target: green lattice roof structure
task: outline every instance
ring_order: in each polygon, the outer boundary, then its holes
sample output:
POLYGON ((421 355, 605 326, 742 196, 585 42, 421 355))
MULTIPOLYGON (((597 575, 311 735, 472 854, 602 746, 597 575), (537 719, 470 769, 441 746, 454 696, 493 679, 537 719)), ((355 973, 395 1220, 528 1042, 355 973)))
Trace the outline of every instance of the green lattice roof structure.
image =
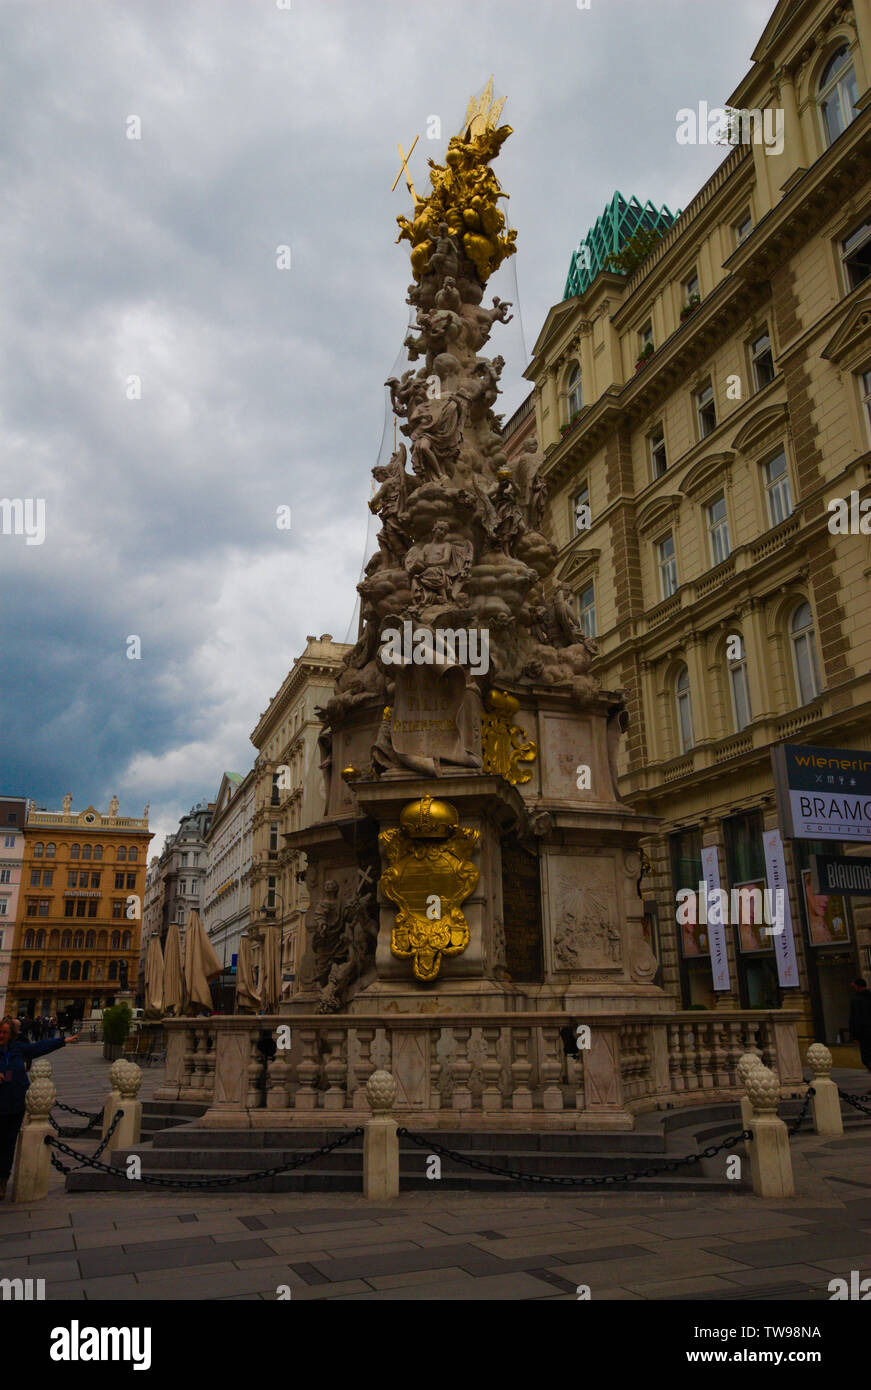
POLYGON ((572 258, 563 296, 564 300, 585 291, 601 270, 607 268, 610 257, 621 250, 626 243, 639 229, 646 228, 663 232, 677 219, 681 212, 672 213, 664 204, 659 210, 650 200, 643 205, 634 196, 627 199, 618 191, 580 243, 572 258))

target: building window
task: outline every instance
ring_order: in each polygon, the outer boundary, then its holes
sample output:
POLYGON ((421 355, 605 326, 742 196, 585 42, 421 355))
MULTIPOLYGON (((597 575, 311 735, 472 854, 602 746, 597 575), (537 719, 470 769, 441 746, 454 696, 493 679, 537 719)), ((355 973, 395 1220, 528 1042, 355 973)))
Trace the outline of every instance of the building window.
MULTIPOLYGON (((272 805, 280 805, 280 790, 279 781, 280 775, 277 771, 272 773, 272 781, 270 803, 272 805)), ((183 856, 183 862, 187 863, 187 856, 183 856)))
POLYGON ((120 941, 121 939, 120 934, 117 930, 112 932, 110 940, 110 949, 116 950, 120 948, 120 941))
POLYGON ((86 914, 86 909, 87 905, 84 899, 76 900, 76 918, 84 918, 86 914))
POLYGON ((776 526, 789 517, 793 509, 785 452, 781 450, 764 464, 765 489, 771 526, 776 526))
POLYGON ((817 95, 827 146, 831 145, 857 116, 858 90, 854 67, 850 57, 848 45, 842 44, 823 69, 819 82, 817 95))
POLYGON ((59 981, 67 981, 69 977, 69 970, 70 968, 69 961, 65 960, 60 962, 59 973, 59 981))
POLYGON ((279 828, 278 823, 272 822, 269 826, 269 834, 268 849, 270 853, 277 853, 278 849, 278 842, 279 828))
POLYGON ((116 872, 114 878, 114 886, 116 890, 124 888, 124 874, 116 872))
POLYGON ((661 477, 667 470, 668 465, 663 426, 660 426, 648 436, 648 441, 653 480, 661 477))
POLYGON ((583 406, 582 385, 580 368, 576 364, 570 373, 567 384, 568 420, 570 422, 579 414, 583 406))
POLYGON ((118 846, 116 856, 117 862, 122 862, 126 861, 127 855, 127 850, 125 846, 118 846))
POLYGON ((37 950, 45 949, 46 941, 46 935, 44 930, 37 931, 35 945, 37 950))
POLYGON ((85 939, 83 931, 78 931, 74 934, 73 943, 73 949, 78 950, 82 950, 84 947, 84 941, 85 939))
POLYGON ((867 371, 861 376, 862 396, 863 406, 870 433, 871 431, 871 371, 867 371))
POLYGON ((646 324, 641 329, 638 334, 639 344, 639 348, 642 353, 649 348, 653 348, 654 344, 652 321, 648 320, 646 324))
POLYGON ((24 935, 24 949, 30 950, 34 948, 35 934, 32 928, 26 931, 24 935))
POLYGON ((88 909, 87 916, 94 919, 97 915, 98 904, 97 901, 92 899, 88 903, 88 909))
POLYGON ((766 330, 751 343, 750 352, 755 387, 757 391, 762 389, 774 379, 775 373, 770 338, 766 330))
POLYGON ((679 669, 675 683, 675 691, 678 721, 678 729, 681 751, 686 752, 693 747, 694 738, 693 732, 691 702, 688 670, 685 664, 679 669))
POLYGON ((572 510, 575 532, 579 533, 589 529, 591 518, 589 486, 585 485, 574 495, 572 502, 572 510))
POLYGON ((8 834, 4 836, 5 848, 15 848, 15 834, 8 834))
POLYGON ((47 886, 49 887, 53 886, 53 870, 44 870, 42 876, 42 886, 47 886))
POLYGON ((185 880, 181 880, 179 884, 179 892, 181 896, 187 896, 187 883, 185 880))
POLYGON ((700 284, 697 272, 695 270, 683 283, 683 300, 685 309, 693 307, 700 302, 700 284))
POLYGON ((733 710, 736 730, 741 731, 751 723, 752 718, 747 670, 746 649, 742 637, 739 637, 739 654, 727 661, 732 692, 733 710))
POLYGON ((11 868, 2 868, 0 871, 0 883, 11 883, 11 868))
POLYGON ((26 915, 31 916, 37 915, 37 899, 28 899, 26 907, 26 915))
POLYGON ((78 876, 79 880, 79 887, 82 889, 87 889, 89 884, 89 873, 85 871, 81 871, 78 876))
MULTIPOLYGON (((40 886, 41 876, 40 870, 31 870, 30 881, 30 886, 40 886)), ((10 870, 4 870, 3 873, 8 874, 10 870)), ((4 881, 10 881, 8 877, 4 881)))
POLYGON ((845 284, 848 293, 860 286, 871 274, 871 221, 866 221, 841 242, 841 252, 845 284))
POLYGON ((90 979, 90 962, 88 961, 82 962, 81 979, 85 981, 90 979))
POLYGON ((72 934, 69 930, 65 930, 62 935, 61 940, 61 949, 66 950, 71 948, 72 942, 72 934))
POLYGON ((118 975, 118 964, 116 961, 112 961, 109 965, 108 979, 112 980, 116 980, 118 975))
POLYGON ((661 595, 664 600, 674 594, 678 587, 674 538, 670 533, 657 546, 657 555, 661 595))
POLYGON ((722 494, 707 506, 707 519, 712 565, 716 566, 726 560, 730 553, 730 546, 725 496, 722 494))
POLYGON ((804 602, 794 611, 790 625, 790 629, 797 689, 800 704, 807 704, 817 697, 821 688, 817 664, 812 613, 809 603, 804 602))
POLYGON ((87 932, 85 939, 85 949, 94 949, 96 944, 96 936, 94 931, 91 930, 87 932))
POLYGON ((54 843, 46 844, 45 854, 47 858, 55 857, 56 851, 56 847, 54 843))
POLYGON ((35 843, 33 849, 33 854, 34 858, 38 857, 42 857, 44 854, 44 845, 41 843, 35 843))
POLYGON ((128 950, 131 948, 131 933, 128 931, 124 931, 122 938, 122 950, 128 950))
MULTIPOLYGON (((8 898, 4 896, 0 898, 0 916, 8 916, 8 898)), ((0 949, 2 949, 2 945, 0 945, 0 949)))
POLYGON ((579 614, 582 627, 586 636, 591 639, 596 637, 596 614, 594 585, 589 585, 579 594, 579 614))
POLYGON ((67 899, 64 904, 64 913, 65 917, 73 917, 75 909, 75 901, 72 899, 67 899))
POLYGON ((94 856, 93 856, 95 860, 102 860, 103 854, 103 848, 100 844, 94 847, 94 856))
POLYGON ((70 848, 70 860, 76 860, 80 858, 81 848, 79 844, 72 844, 70 848))
POLYGON ((709 381, 705 386, 698 391, 695 396, 699 438, 701 439, 709 435, 716 429, 717 423, 713 387, 709 381))
POLYGON ((93 889, 100 887, 101 877, 100 873, 94 873, 92 872, 90 876, 90 887, 93 889))
POLYGON ((82 848, 82 856, 81 856, 83 860, 90 860, 92 853, 92 846, 86 843, 82 848))
POLYGON ((77 888, 77 871, 73 870, 68 872, 67 877, 67 888, 77 888))
POLYGON ((22 961, 21 977, 22 981, 29 981, 31 977, 31 963, 27 960, 22 961))
POLYGON ((753 229, 753 224, 751 212, 748 208, 733 225, 737 245, 740 245, 749 235, 753 229))
POLYGON ((70 973, 70 981, 78 981, 81 977, 81 961, 74 961, 71 966, 70 973))
POLYGON ((138 848, 135 846, 128 848, 128 862, 136 862, 138 859, 138 848))
POLYGON ((123 910, 124 904, 120 901, 116 900, 112 902, 112 919, 121 919, 123 915, 123 910))

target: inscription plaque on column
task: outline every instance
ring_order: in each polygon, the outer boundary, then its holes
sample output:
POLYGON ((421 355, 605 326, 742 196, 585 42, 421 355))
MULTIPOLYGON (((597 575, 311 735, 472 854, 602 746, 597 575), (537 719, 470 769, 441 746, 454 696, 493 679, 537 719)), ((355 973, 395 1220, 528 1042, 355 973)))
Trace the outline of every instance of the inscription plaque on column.
POLYGON ((537 856, 508 839, 502 842, 502 867, 503 913, 506 953, 506 967, 510 980, 537 982, 543 979, 542 956, 539 866, 537 856))

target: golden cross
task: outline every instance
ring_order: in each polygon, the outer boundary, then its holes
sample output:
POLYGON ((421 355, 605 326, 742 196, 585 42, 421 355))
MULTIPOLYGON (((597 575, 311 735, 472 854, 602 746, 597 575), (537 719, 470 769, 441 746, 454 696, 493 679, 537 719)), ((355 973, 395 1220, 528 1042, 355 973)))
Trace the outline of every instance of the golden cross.
POLYGON ((418 141, 419 136, 415 136, 414 140, 409 150, 407 156, 403 151, 401 143, 397 143, 402 163, 391 190, 394 191, 404 170, 406 177, 406 181, 408 189, 415 203, 419 200, 415 192, 407 162, 410 158, 418 141))

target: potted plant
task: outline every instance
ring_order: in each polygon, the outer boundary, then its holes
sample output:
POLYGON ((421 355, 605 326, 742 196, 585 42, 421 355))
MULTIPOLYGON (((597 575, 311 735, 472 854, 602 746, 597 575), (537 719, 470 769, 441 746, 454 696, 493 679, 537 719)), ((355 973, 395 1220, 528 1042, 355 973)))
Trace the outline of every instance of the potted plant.
POLYGON ((103 1055, 106 1060, 114 1061, 123 1055, 124 1042, 130 1030, 132 1015, 130 1008, 122 1002, 103 1011, 102 1019, 103 1025, 103 1055))
POLYGON ((563 437, 571 430, 578 419, 580 415, 581 411, 575 411, 570 418, 569 421, 560 427, 560 434, 563 437))
POLYGON ((693 313, 700 303, 700 294, 693 294, 684 305, 680 312, 680 321, 683 322, 693 313))
POLYGON ((653 355, 655 351, 655 345, 649 341, 641 351, 636 361, 635 368, 636 372, 642 368, 645 364, 653 355))

